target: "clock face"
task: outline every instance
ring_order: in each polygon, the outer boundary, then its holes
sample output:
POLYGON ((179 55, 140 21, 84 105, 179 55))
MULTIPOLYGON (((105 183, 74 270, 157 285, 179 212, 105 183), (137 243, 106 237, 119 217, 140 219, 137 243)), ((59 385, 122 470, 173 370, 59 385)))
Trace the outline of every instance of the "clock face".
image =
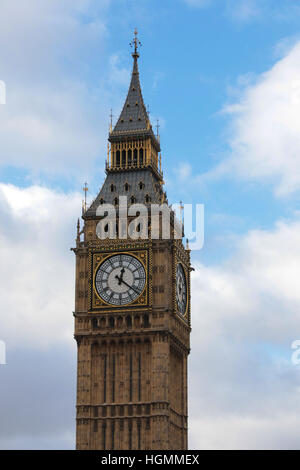
POLYGON ((181 314, 181 315, 185 315, 186 311, 187 303, 187 287, 186 276, 183 267, 181 263, 177 263, 176 276, 176 297, 177 305, 178 309, 181 314))
POLYGON ((95 287, 98 294, 104 302, 112 305, 119 306, 130 304, 138 298, 144 290, 146 283, 146 273, 143 264, 135 257, 128 254, 119 254, 117 255, 113 255, 106 259, 99 267, 96 273, 95 280, 95 287))

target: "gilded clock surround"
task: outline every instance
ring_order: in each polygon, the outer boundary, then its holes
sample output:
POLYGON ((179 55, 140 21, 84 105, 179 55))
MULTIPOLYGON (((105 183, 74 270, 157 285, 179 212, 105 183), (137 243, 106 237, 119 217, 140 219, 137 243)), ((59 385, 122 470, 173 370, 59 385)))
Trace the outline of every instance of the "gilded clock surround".
POLYGON ((175 244, 174 253, 174 258, 172 275, 173 283, 173 304, 174 314, 184 321, 190 326, 191 322, 190 292, 191 288, 190 283, 190 274, 193 269, 190 264, 190 254, 189 250, 185 250, 180 241, 176 240, 175 244), (182 265, 185 275, 187 287, 187 297, 185 313, 183 316, 178 310, 176 296, 176 278, 177 264, 179 263, 182 265))
MULTIPOLYGON (((177 298, 176 301, 176 313, 178 314, 186 320, 188 319, 188 312, 189 302, 188 293, 189 289, 188 282, 188 271, 184 265, 181 261, 177 261, 176 263, 175 272, 175 284, 176 286, 177 277, 177 268, 179 264, 182 268, 184 272, 186 287, 186 304, 184 313, 180 312, 177 303, 177 298)), ((176 297, 176 287, 175 288, 175 299, 176 297)))
POLYGON ((134 257, 140 261, 144 268, 146 276, 145 286, 142 293, 133 301, 125 305, 113 305, 106 302, 101 298, 97 291, 95 284, 95 278, 99 267, 108 259, 112 256, 112 253, 98 251, 91 253, 91 266, 92 270, 91 277, 93 281, 91 289, 91 310, 94 311, 105 309, 111 310, 112 309, 124 309, 124 307, 144 307, 148 306, 149 297, 148 292, 149 263, 149 254, 148 250, 129 250, 127 251, 114 251, 113 255, 117 255, 124 254, 130 255, 134 257))

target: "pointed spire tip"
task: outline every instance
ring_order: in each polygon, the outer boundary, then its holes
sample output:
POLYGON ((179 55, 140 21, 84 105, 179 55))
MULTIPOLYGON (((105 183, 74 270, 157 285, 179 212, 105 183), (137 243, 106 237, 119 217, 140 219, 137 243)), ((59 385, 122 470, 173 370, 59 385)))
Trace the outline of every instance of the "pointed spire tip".
POLYGON ((130 42, 130 46, 133 47, 134 47, 134 52, 132 54, 133 58, 135 59, 139 57, 139 53, 138 50, 141 45, 142 47, 142 45, 138 38, 138 32, 136 27, 134 32, 134 36, 133 40, 130 42))

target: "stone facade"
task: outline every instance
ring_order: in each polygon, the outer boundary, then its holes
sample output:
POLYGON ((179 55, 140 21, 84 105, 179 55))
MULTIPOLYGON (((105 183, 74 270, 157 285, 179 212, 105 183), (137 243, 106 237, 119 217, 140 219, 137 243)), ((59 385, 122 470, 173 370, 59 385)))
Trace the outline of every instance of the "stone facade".
MULTIPOLYGON (((187 449, 187 360, 190 348, 190 252, 184 248, 182 241, 171 238, 167 240, 99 240, 96 235, 97 219, 94 202, 83 215, 84 224, 82 229, 78 228, 75 252, 76 258, 75 319, 75 337, 78 347, 77 392, 77 449, 121 450, 134 449, 154 450, 187 449), (142 253, 145 260, 146 284, 143 301, 134 302, 127 306, 112 306, 93 303, 96 261, 115 253, 142 253), (178 312, 176 301, 176 264, 180 262, 186 272, 187 294, 187 306, 185 317, 178 312)), ((153 162, 143 161, 143 168, 107 168, 107 178, 111 181, 119 181, 113 197, 119 196, 124 183, 129 180, 139 182, 141 175, 134 172, 143 172, 144 186, 150 195, 154 183, 158 185, 157 194, 164 196, 162 177, 158 168, 152 168, 158 161, 157 155, 153 162)), ((110 185, 106 182, 102 194, 108 199, 110 185)), ((129 133, 127 139, 153 138, 146 135, 135 136, 129 133)), ((135 49, 133 74, 137 74, 137 51, 135 49)), ((140 85, 134 76, 135 88, 140 85)), ((120 116, 119 125, 124 122, 120 116)), ((112 140, 117 143, 116 134, 112 140)), ((144 133, 148 130, 137 129, 144 133)), ((149 128, 150 124, 146 122, 145 126, 149 128)), ((144 112, 143 119, 148 119, 144 112)))

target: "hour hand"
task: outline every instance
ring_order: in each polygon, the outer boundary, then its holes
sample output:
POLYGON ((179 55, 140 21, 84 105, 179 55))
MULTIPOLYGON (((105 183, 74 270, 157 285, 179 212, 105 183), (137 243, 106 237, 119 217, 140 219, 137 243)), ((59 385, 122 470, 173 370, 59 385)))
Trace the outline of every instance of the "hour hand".
POLYGON ((115 277, 118 281, 118 285, 121 285, 123 278, 124 273, 125 271, 124 267, 121 269, 120 276, 116 275, 115 277))

